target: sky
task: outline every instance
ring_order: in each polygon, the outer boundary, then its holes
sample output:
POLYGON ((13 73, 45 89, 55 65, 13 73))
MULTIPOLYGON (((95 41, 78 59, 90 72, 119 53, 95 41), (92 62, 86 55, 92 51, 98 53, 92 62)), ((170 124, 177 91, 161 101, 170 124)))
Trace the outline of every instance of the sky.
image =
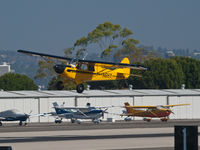
POLYGON ((118 24, 131 30, 135 39, 140 41, 140 44, 148 46, 160 47, 171 49, 176 49, 180 48, 193 50, 194 49, 200 50, 200 0, 16 0, 0 0, 0 50, 13 50, 22 49, 59 55, 63 55, 63 50, 66 48, 72 47, 75 41, 81 37, 85 36, 94 29, 99 24, 109 21, 114 24, 118 24))

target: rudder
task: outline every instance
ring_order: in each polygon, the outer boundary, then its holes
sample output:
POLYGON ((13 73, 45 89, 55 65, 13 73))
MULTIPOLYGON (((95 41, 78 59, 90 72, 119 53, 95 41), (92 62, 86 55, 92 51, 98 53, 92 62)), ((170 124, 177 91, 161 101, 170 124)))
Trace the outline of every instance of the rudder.
POLYGON ((134 112, 133 108, 129 107, 126 106, 130 106, 130 105, 127 101, 125 104, 124 102, 126 110, 128 114, 131 113, 129 114, 133 113, 134 113, 134 112))
MULTIPOLYGON (((130 74, 130 68, 126 67, 122 68, 122 73, 124 73, 126 79, 127 78, 128 78, 130 74)), ((126 56, 125 59, 124 57, 120 63, 126 64, 130 64, 130 62, 128 58, 126 56)))

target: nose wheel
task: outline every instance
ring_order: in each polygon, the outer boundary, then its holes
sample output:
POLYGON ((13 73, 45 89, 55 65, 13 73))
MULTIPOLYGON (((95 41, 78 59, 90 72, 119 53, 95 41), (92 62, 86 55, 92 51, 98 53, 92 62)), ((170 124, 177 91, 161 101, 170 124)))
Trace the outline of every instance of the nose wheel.
POLYGON ((76 90, 78 93, 82 93, 84 90, 84 85, 82 84, 78 84, 76 88, 76 90))

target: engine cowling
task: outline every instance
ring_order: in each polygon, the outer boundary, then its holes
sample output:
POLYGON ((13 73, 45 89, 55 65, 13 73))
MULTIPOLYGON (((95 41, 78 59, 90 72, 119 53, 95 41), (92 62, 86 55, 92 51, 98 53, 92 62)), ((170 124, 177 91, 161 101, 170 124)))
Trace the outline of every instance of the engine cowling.
POLYGON ((61 74, 63 73, 66 67, 67 66, 60 64, 58 64, 53 67, 56 73, 61 74))

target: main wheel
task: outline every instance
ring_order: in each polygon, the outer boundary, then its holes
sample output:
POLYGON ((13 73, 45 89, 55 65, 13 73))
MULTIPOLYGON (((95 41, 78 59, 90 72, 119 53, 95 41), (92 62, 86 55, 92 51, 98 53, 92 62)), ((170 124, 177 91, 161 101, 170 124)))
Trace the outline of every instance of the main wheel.
POLYGON ((62 90, 64 88, 63 83, 62 81, 58 81, 56 84, 57 91, 58 90, 62 90))
POLYGON ((0 122, 0 126, 2 126, 2 122, 0 122))
POLYGON ((76 88, 76 89, 78 93, 82 93, 84 90, 84 85, 82 84, 78 84, 76 88))
POLYGON ((75 119, 71 119, 71 123, 75 123, 75 119))
POLYGON ((21 125, 23 124, 21 120, 19 123, 19 126, 23 126, 21 125))

